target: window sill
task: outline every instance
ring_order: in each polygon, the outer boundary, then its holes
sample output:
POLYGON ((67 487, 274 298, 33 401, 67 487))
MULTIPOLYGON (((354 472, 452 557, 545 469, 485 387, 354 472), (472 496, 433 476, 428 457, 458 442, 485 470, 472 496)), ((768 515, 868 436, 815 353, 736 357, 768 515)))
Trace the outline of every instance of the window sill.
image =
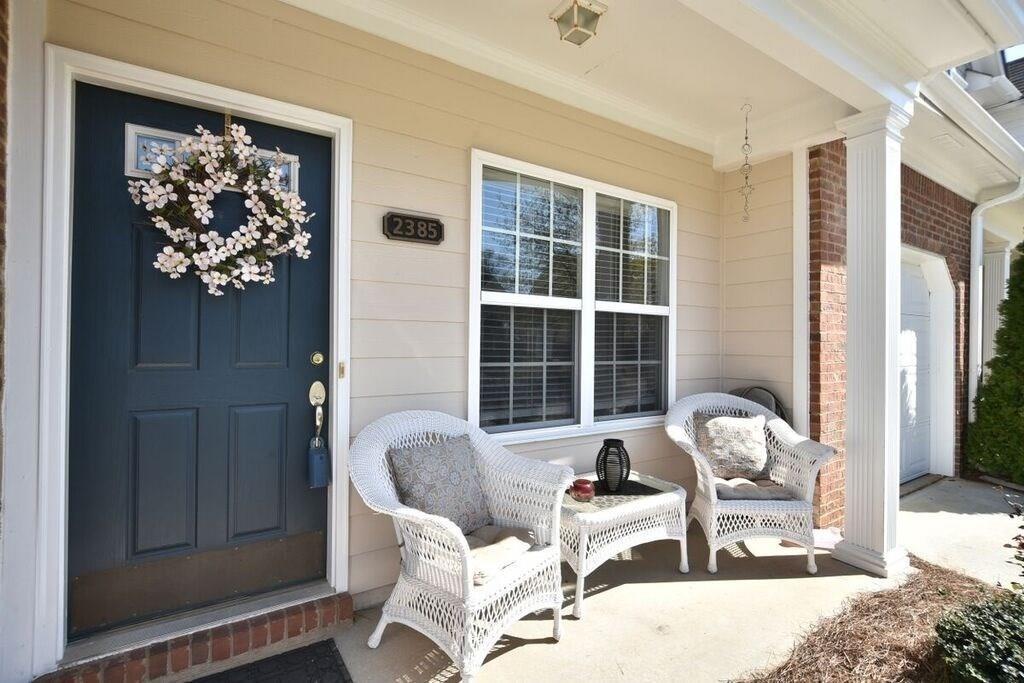
POLYGON ((649 416, 597 422, 591 425, 573 425, 495 433, 491 435, 495 440, 504 445, 522 444, 549 441, 651 428, 664 426, 664 415, 649 416))

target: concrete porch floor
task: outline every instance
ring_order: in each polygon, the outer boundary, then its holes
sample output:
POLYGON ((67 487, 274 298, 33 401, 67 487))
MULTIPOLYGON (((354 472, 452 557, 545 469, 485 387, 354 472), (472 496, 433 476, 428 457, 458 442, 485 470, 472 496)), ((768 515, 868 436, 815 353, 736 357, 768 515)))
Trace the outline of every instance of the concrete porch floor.
MULTIPOLYGON (((818 575, 805 573, 805 550, 784 546, 776 539, 757 539, 719 552, 719 574, 706 572, 707 545, 696 523, 689 534, 690 574, 678 574, 678 545, 674 540, 652 543, 634 549, 632 560, 609 561, 588 578, 585 617, 577 622, 571 615, 575 574, 564 564, 563 640, 557 644, 551 638, 551 614, 535 614, 514 625, 489 656, 480 674, 480 681, 529 681, 533 683, 576 681, 725 681, 781 661, 801 634, 821 618, 838 612, 846 599, 858 593, 894 586, 896 582, 873 577, 835 560, 824 550, 818 552, 818 575)), ((995 487, 959 480, 945 480, 902 499, 901 533, 910 550, 923 558, 991 581, 1012 579, 1013 567, 1001 562, 1010 552, 1002 547, 1016 527, 995 487)), ((402 625, 390 624, 377 651, 365 644, 379 617, 378 608, 356 612, 354 624, 336 635, 339 648, 355 683, 419 683, 461 680, 457 671, 429 639, 402 625)))
MULTIPOLYGON (((588 577, 584 619, 577 621, 571 615, 575 574, 563 563, 564 591, 562 638, 557 644, 551 638, 551 613, 533 615, 515 625, 489 656, 480 674, 480 681, 562 682, 573 680, 604 681, 714 681, 730 679, 783 658, 801 631, 819 618, 837 612, 846 598, 861 591, 876 590, 891 584, 836 561, 825 551, 818 554, 819 573, 812 577, 805 572, 806 551, 782 546, 777 539, 760 539, 719 551, 717 575, 706 572, 707 545, 696 523, 689 534, 690 574, 678 574, 678 542, 668 540, 635 547, 631 560, 610 561, 588 577)), ((354 625, 339 634, 336 641, 355 683, 387 682, 418 683, 461 680, 450 660, 425 637, 401 625, 390 624, 377 651, 368 649, 365 642, 379 617, 379 609, 356 612, 354 625)))
POLYGON ((1020 569, 1010 562, 1014 552, 1004 546, 1018 533, 1017 528, 1022 522, 1009 517, 1010 508, 1004 499, 1008 496, 1020 503, 1024 498, 1024 493, 977 481, 948 478, 901 498, 899 533, 902 545, 910 552, 925 560, 963 573, 988 583, 1008 585, 1012 581, 1021 581, 1020 569))

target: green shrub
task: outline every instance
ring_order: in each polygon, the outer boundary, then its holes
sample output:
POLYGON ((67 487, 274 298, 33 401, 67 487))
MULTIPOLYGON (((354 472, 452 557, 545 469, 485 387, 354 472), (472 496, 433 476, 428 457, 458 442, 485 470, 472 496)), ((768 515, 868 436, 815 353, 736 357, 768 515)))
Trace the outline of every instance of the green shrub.
POLYGON ((942 617, 936 626, 939 651, 949 670, 951 679, 957 682, 997 683, 1024 682, 1024 595, 1014 594, 964 606, 942 617))
POLYGON ((1013 259, 1007 287, 1007 297, 1000 305, 1000 314, 1003 321, 995 336, 995 354, 988 364, 988 374, 980 386, 976 399, 976 421, 969 426, 967 436, 967 453, 971 464, 980 471, 1024 483, 1024 258, 1013 259))

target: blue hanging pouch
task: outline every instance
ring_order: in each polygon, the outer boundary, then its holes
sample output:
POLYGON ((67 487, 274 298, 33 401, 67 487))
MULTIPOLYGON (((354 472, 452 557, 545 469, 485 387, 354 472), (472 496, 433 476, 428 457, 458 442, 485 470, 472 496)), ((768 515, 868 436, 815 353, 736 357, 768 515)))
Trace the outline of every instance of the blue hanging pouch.
POLYGON ((308 454, 308 484, 310 489, 327 487, 331 482, 331 474, 330 453, 324 438, 318 436, 311 439, 308 454))

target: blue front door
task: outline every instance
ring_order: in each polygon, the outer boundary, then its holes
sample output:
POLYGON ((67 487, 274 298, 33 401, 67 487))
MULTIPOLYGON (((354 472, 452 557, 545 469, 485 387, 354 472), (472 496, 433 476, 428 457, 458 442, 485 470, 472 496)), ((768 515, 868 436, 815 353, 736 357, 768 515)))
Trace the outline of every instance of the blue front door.
MULTIPOLYGON (((125 141, 127 124, 189 134, 198 123, 217 133, 224 129, 223 114, 80 83, 75 93, 69 472, 69 632, 71 639, 111 627, 322 578, 325 574, 327 512, 326 489, 309 490, 306 478, 306 454, 313 431, 313 411, 308 402, 308 388, 316 379, 328 384, 329 362, 314 364, 313 353, 329 357, 329 293, 332 150, 330 139, 240 118, 258 147, 298 155, 301 172, 299 191, 316 217, 306 227, 312 234, 310 260, 278 259, 275 283, 212 297, 192 274, 174 281, 152 267, 163 240, 127 192, 125 141)), ((225 191, 216 197, 212 227, 226 234, 245 220, 244 195, 225 191)))

